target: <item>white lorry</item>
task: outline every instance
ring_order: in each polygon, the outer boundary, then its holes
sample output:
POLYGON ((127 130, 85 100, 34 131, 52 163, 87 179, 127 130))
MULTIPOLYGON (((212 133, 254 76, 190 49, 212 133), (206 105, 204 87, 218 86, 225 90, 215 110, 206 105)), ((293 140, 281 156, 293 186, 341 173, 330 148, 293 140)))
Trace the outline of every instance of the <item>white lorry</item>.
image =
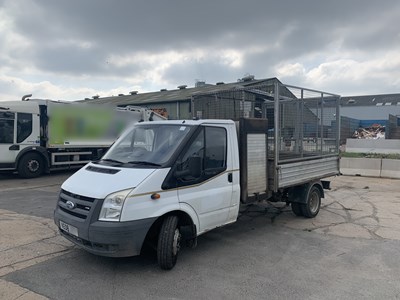
POLYGON ((117 109, 109 107, 68 102, 60 102, 48 100, 25 100, 21 101, 0 101, 0 171, 17 171, 21 177, 30 178, 39 176, 50 169, 70 167, 85 164, 92 160, 98 159, 109 147, 115 140, 124 128, 131 122, 154 120, 160 120, 164 118, 144 108, 130 107, 117 109))
POLYGON ((162 269, 174 268, 182 242, 192 247, 196 245, 198 236, 210 230, 237 221, 240 206, 259 201, 283 201, 292 205, 293 212, 298 216, 314 217, 318 214, 324 192, 330 183, 319 180, 339 173, 338 144, 338 123, 332 119, 328 123, 324 117, 338 112, 339 97, 333 94, 317 93, 318 97, 304 98, 306 90, 301 89, 301 97, 289 96, 289 90, 298 88, 275 85, 273 92, 265 87, 216 94, 200 95, 193 98, 192 111, 198 115, 220 117, 209 105, 224 101, 219 109, 226 117, 234 119, 174 120, 138 123, 124 133, 100 160, 89 164, 70 177, 62 185, 54 215, 55 222, 64 237, 88 251, 98 255, 118 257, 139 255, 144 245, 152 245, 157 252, 158 263, 162 269), (294 115, 301 129, 291 133, 291 141, 282 136, 283 129, 294 123, 283 120, 282 109, 290 114, 290 105, 295 105, 294 115), (275 118, 272 123, 264 117, 270 107, 275 118), (259 96, 263 98, 261 107, 256 103, 259 96), (235 117, 236 112, 251 118, 235 117), (264 113, 258 118, 254 118, 260 111, 264 113), (234 105, 240 112, 229 106, 234 105), (244 98, 245 93, 250 100, 244 98))

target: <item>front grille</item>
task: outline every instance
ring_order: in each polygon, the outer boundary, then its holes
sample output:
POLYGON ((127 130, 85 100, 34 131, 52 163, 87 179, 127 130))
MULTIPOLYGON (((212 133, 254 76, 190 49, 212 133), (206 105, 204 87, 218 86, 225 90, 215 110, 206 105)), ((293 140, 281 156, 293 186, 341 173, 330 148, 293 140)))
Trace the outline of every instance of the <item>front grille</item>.
POLYGON ((67 214, 74 217, 79 220, 83 221, 86 220, 96 204, 97 199, 84 196, 76 194, 63 190, 61 190, 59 197, 58 206, 60 210, 67 214), (73 202, 73 207, 67 205, 67 202, 73 202))
POLYGON ((70 192, 66 191, 62 189, 61 192, 62 193, 75 199, 76 199, 89 202, 94 202, 95 198, 92 198, 80 195, 74 194, 70 192))
POLYGON ((65 212, 69 214, 79 218, 82 219, 86 219, 87 217, 87 215, 85 215, 69 210, 64 208, 60 206, 60 209, 65 212))

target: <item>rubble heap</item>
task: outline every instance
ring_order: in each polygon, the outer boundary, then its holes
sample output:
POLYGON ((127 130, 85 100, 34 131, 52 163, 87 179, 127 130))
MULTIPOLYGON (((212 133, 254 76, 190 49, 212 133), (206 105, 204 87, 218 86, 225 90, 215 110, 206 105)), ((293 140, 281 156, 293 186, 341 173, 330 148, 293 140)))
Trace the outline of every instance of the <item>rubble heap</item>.
POLYGON ((373 124, 372 126, 365 128, 360 128, 354 132, 353 137, 353 138, 362 139, 384 139, 385 137, 385 126, 383 126, 379 124, 373 124))

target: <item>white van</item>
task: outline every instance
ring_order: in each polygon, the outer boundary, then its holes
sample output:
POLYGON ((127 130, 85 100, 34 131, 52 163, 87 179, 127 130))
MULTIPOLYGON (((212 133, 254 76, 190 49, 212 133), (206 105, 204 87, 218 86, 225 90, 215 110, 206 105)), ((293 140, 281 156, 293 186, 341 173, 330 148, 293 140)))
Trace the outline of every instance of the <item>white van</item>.
MULTIPOLYGON (((265 119, 241 119, 238 133, 235 121, 227 120, 160 121, 137 123, 120 137, 101 160, 90 163, 66 180, 62 186, 54 216, 55 222, 64 237, 88 251, 98 255, 118 257, 139 255, 145 242, 157 249, 158 262, 162 269, 171 269, 175 265, 182 241, 193 248, 196 244, 198 236, 210 230, 236 221, 238 217, 240 202, 245 203, 264 200, 292 202, 296 214, 314 218, 318 213, 323 195, 323 185, 319 179, 304 177, 300 183, 275 190, 270 189, 274 174, 268 175, 273 159, 269 160, 267 151, 265 146, 268 132, 265 119)), ((319 176, 330 175, 338 171, 338 165, 333 165, 333 170, 325 170, 319 176)))

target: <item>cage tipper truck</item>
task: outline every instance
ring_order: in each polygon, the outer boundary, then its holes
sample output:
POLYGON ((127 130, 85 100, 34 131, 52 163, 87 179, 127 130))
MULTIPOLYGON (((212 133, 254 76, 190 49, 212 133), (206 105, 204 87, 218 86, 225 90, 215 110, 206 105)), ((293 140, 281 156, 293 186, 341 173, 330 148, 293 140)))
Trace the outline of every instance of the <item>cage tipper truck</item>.
POLYGON ((206 119, 190 120, 174 120, 138 123, 128 130, 118 139, 101 160, 90 163, 66 180, 62 185, 54 215, 55 222, 64 237, 88 251, 98 255, 117 257, 138 255, 145 244, 155 248, 160 268, 171 269, 175 265, 180 248, 184 244, 195 247, 198 236, 210 230, 237 221, 241 206, 260 201, 282 201, 290 204, 295 215, 312 218, 318 214, 325 189, 329 187, 329 182, 320 180, 339 173, 338 140, 338 120, 339 96, 305 89, 276 84, 271 86, 261 86, 193 96, 191 107, 192 113, 206 119))
POLYGON ((165 119, 147 109, 135 107, 116 108, 68 102, 62 102, 47 100, 28 100, 21 101, 0 101, 0 171, 17 171, 21 177, 30 178, 39 176, 44 172, 57 168, 63 168, 85 164, 92 160, 98 159, 111 145, 125 127, 132 122, 165 119))

